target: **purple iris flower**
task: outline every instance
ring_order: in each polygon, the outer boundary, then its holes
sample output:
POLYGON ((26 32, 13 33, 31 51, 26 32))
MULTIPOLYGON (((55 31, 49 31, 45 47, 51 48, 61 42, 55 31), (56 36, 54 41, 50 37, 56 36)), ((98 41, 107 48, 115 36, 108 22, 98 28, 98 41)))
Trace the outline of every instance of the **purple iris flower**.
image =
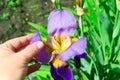
MULTIPOLYGON (((50 36, 49 37, 45 43, 44 41, 45 45, 44 47, 37 56, 36 59, 43 63, 47 63, 50 62, 51 64, 51 70, 50 70, 52 75, 55 80, 73 80, 73 75, 71 70, 69 66, 67 61, 71 59, 73 57, 75 57, 75 61, 79 59, 80 58, 85 58, 87 56, 86 53, 84 53, 86 46, 87 42, 86 38, 74 39, 73 37, 74 31, 75 31, 77 27, 77 23, 75 18, 73 14, 70 12, 66 10, 53 10, 50 14, 48 18, 48 32, 50 36)), ((31 41, 30 44, 31 44, 37 41, 42 41, 40 36, 39 32, 36 32, 33 36, 31 41)))

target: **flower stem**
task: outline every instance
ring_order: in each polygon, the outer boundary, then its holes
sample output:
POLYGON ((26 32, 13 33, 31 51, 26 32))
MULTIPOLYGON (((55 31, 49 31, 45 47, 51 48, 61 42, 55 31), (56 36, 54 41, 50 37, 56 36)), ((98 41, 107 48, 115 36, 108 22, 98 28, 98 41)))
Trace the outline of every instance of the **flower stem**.
POLYGON ((56 0, 55 0, 54 4, 54 8, 57 9, 58 7, 57 8, 57 4, 56 0))
POLYGON ((62 7, 61 0, 58 0, 58 9, 62 9, 62 7))
MULTIPOLYGON (((110 47, 110 51, 109 62, 109 64, 112 59, 113 61, 114 56, 115 56, 113 52, 114 45, 115 37, 113 37, 111 41, 110 47)), ((116 27, 118 23, 120 18, 119 19, 120 15, 120 14, 118 10, 117 9, 115 19, 115 23, 113 28, 115 29, 115 27, 116 27)))
POLYGON ((92 62, 94 66, 96 73, 96 74, 98 77, 99 79, 99 75, 97 67, 94 60, 92 58, 88 53, 87 57, 88 55, 88 59, 89 57, 92 62))
POLYGON ((81 31, 81 36, 83 36, 82 24, 82 16, 79 16, 79 27, 81 31))

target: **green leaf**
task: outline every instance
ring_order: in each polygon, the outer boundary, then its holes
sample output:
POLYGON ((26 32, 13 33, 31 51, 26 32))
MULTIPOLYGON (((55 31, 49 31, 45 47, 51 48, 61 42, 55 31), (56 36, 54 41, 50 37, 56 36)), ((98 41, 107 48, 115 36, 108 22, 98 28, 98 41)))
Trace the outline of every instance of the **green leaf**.
POLYGON ((85 1, 87 1, 88 9, 90 13, 90 17, 89 15, 90 19, 90 23, 91 21, 96 28, 97 30, 98 28, 98 19, 96 13, 95 9, 94 11, 95 8, 91 7, 94 5, 91 5, 91 1, 87 0, 85 1))
POLYGON ((119 72, 120 74, 120 64, 116 64, 112 63, 110 65, 111 70, 116 71, 114 72, 119 72))
POLYGON ((117 24, 117 25, 113 31, 113 35, 111 36, 115 39, 119 34, 120 36, 120 17, 117 24))
POLYGON ((85 75, 81 70, 80 72, 82 76, 82 79, 85 80, 89 80, 87 76, 88 75, 85 75))
MULTIPOLYGON (((93 35, 91 31, 92 44, 95 46, 93 46, 94 50, 94 53, 97 53, 95 54, 96 58, 101 65, 104 65, 104 54, 102 52, 101 47, 102 47, 98 42, 96 38, 97 37, 93 35)), ((93 32, 94 32, 94 31, 93 30, 93 32)), ((99 37, 99 36, 98 35, 98 37, 99 37)))
POLYGON ((100 80, 98 76, 95 74, 94 75, 94 80, 100 80))
POLYGON ((86 72, 90 75, 92 68, 92 63, 90 63, 86 60, 85 59, 81 59, 81 64, 84 66, 80 68, 82 69, 82 70, 86 72))
POLYGON ((62 7, 63 9, 68 10, 74 14, 77 15, 77 11, 74 9, 73 9, 66 7, 62 7))
POLYGON ((120 50, 117 55, 116 62, 117 60, 120 65, 120 50))
POLYGON ((42 37, 47 38, 48 37, 48 33, 44 25, 35 23, 29 22, 28 21, 29 26, 30 24, 31 26, 39 31, 42 37))

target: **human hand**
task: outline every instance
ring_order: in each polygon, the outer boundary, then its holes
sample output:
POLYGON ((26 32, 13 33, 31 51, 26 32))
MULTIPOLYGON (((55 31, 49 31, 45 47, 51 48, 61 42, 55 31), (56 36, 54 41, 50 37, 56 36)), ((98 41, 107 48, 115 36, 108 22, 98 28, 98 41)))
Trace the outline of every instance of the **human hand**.
POLYGON ((43 43, 38 41, 39 42, 36 42, 30 45, 28 45, 30 40, 31 40, 32 35, 28 35, 26 36, 21 37, 13 39, 12 39, 0 45, 0 80, 23 80, 26 75, 37 70, 38 68, 39 70, 40 65, 41 64, 37 63, 33 65, 28 67, 28 63, 32 60, 32 58, 36 56, 42 48, 43 47, 43 43))

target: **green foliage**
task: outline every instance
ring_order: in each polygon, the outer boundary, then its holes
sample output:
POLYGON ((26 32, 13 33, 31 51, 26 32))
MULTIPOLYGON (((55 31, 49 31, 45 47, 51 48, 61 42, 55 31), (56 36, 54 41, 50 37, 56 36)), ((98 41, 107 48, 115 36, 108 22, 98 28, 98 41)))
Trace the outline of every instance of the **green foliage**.
MULTIPOLYGON (((76 67, 75 69, 73 58, 70 62, 70 67, 71 67, 74 74, 74 80, 120 80, 119 73, 120 75, 120 11, 117 10, 115 0, 86 0, 85 3, 85 10, 86 8, 84 15, 80 18, 82 18, 82 24, 79 20, 78 23, 79 23, 83 26, 82 31, 83 29, 83 36, 87 36, 88 40, 88 42, 86 52, 88 53, 88 57, 85 59, 81 59, 81 63, 80 71, 76 71, 76 67)), ((35 77, 39 80, 48 80, 46 79, 52 80, 52 78, 49 71, 50 67, 49 65, 42 65, 44 66, 40 68, 40 70, 30 75, 33 79, 35 77), (46 76, 49 75, 49 78, 46 76)), ((28 24, 34 28, 39 31, 43 38, 47 38, 48 36, 47 30, 46 29, 46 25, 36 23, 28 22, 28 24)), ((79 16, 78 17, 76 10, 74 9, 62 6, 62 9, 65 9, 70 11, 75 14, 77 21, 79 16)), ((80 33, 80 29, 78 28, 75 33, 74 37, 78 37, 80 36, 79 31, 80 33)), ((31 29, 30 32, 34 32, 35 30, 31 29)), ((61 8, 61 3, 59 5, 61 8)), ((56 5, 56 3, 53 4, 56 5)))
POLYGON ((7 6, 10 7, 16 7, 20 5, 21 4, 21 0, 8 0, 7 2, 7 6))
MULTIPOLYGON (((43 40, 48 37, 48 33, 45 27, 46 27, 46 26, 42 24, 38 24, 30 22, 28 22, 28 24, 40 32, 41 35, 43 40)), ((33 30, 31 30, 31 32, 36 32, 33 30)))
POLYGON ((26 80, 53 80, 53 79, 50 72, 50 65, 46 64, 42 64, 40 69, 37 71, 29 75, 24 79, 26 80))
MULTIPOLYGON (((86 74, 89 79, 90 80, 118 80, 120 79, 117 74, 120 74, 120 65, 118 56, 120 56, 119 52, 120 48, 120 45, 117 43, 120 42, 119 36, 120 38, 120 20, 119 16, 120 12, 118 10, 117 12, 115 1, 111 0, 99 0, 99 6, 95 0, 93 0, 87 0, 86 2, 88 10, 83 16, 84 22, 85 23, 87 24, 89 29, 88 32, 83 33, 88 35, 88 41, 87 52, 89 57, 87 58, 90 58, 85 60, 88 61, 94 65, 90 67, 92 68, 91 72, 89 73, 85 71, 86 67, 82 68, 83 72, 86 73, 86 74), (115 78, 111 78, 112 75, 115 78), (91 1, 94 3, 92 4, 91 5, 91 1), (107 4, 106 4, 102 2, 106 2, 107 4), (107 5, 108 3, 110 5, 107 5), (112 7, 110 6, 111 4, 112 6, 112 7), (117 52, 116 50, 117 48, 117 52)), ((84 64, 85 63, 81 64, 84 65, 84 64)))
POLYGON ((9 13, 2 13, 0 16, 0 21, 9 19, 9 13))
POLYGON ((39 80, 53 80, 53 79, 50 73, 50 65, 46 65, 42 64, 41 68, 37 71, 33 73, 30 75, 28 76, 32 76, 33 79, 36 78, 39 80))

